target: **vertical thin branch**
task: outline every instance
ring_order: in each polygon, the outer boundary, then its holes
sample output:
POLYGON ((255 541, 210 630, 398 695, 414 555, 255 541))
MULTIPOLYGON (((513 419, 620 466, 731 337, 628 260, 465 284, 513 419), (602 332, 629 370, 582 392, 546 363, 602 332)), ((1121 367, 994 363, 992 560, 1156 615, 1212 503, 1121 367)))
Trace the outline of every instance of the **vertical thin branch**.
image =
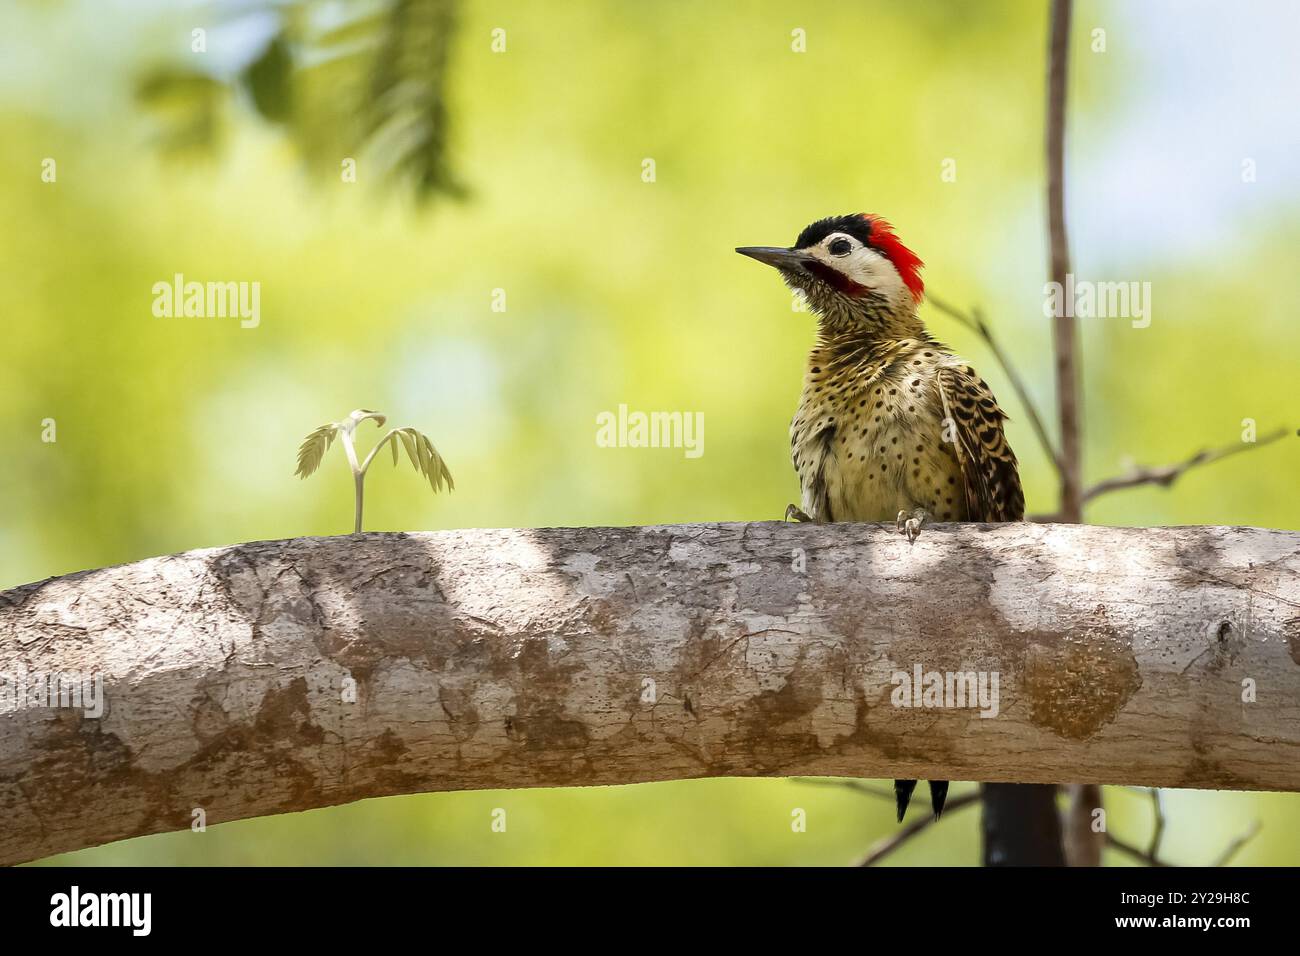
MULTIPOLYGON (((1048 220, 1050 243, 1050 278, 1064 290, 1070 268, 1070 260, 1064 201, 1065 181, 1064 169, 1065 123, 1068 68, 1068 52, 1073 0, 1053 0, 1051 11, 1046 139, 1048 220)), ((1082 462, 1081 411, 1076 323, 1071 309, 1065 308, 1054 318, 1053 337, 1060 434, 1061 469, 1060 480, 1060 520, 1072 523, 1082 522, 1082 462)))
MULTIPOLYGON (((1073 0, 1052 0, 1050 25, 1046 138, 1048 228, 1050 244, 1050 279, 1065 291, 1071 266, 1065 209, 1065 144, 1069 46, 1073 0)), ((1064 308, 1054 317, 1053 338, 1060 437, 1060 521, 1082 523, 1082 407, 1080 389, 1078 334, 1072 308, 1064 308)), ((1102 806, 1101 788, 1093 785, 1077 785, 1070 788, 1069 818, 1064 828, 1066 856, 1072 866, 1100 866, 1104 835, 1092 831, 1091 822, 1093 810, 1102 806)))
POLYGON ((1106 832, 1093 829, 1094 812, 1102 807, 1101 787, 1091 784, 1074 784, 1067 787, 1069 798, 1063 830, 1065 858, 1069 866, 1101 866, 1102 852, 1106 844, 1106 832))

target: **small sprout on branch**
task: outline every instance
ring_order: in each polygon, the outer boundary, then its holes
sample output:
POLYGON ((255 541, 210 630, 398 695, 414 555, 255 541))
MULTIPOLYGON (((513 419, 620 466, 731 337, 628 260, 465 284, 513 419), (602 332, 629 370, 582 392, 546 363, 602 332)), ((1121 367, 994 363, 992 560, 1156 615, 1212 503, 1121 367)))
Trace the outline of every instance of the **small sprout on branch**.
POLYGON ((340 438, 353 474, 355 493, 355 512, 354 533, 361 533, 365 474, 376 455, 385 444, 390 446, 394 467, 399 463, 399 443, 414 467, 428 482, 435 494, 445 485, 448 492, 454 489, 453 479, 445 462, 428 437, 414 428, 404 427, 389 430, 370 451, 362 462, 358 463, 354 440, 356 428, 363 421, 372 418, 381 429, 386 422, 386 416, 372 410, 358 409, 341 421, 324 424, 309 434, 299 447, 296 474, 303 479, 315 472, 336 437, 340 438))

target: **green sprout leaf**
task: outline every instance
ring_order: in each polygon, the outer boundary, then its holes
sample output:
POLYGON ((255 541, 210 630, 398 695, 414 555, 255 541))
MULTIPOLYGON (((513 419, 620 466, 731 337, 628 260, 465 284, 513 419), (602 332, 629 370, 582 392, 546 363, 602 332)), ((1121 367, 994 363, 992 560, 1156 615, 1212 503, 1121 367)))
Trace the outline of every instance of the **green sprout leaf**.
POLYGON ((427 476, 429 472, 430 460, 428 448, 428 441, 422 433, 416 431, 413 435, 415 441, 419 459, 419 469, 422 474, 427 476))
POLYGON ((396 433, 400 438, 413 467, 419 472, 420 466, 416 450, 414 441, 408 433, 413 430, 403 428, 396 433))
POLYGON ((317 469, 335 437, 340 437, 353 475, 355 492, 354 533, 361 533, 364 504, 364 480, 369 468, 386 442, 389 446, 395 468, 399 461, 399 441, 413 467, 429 482, 435 494, 445 485, 449 492, 454 486, 449 469, 429 438, 413 427, 392 428, 377 441, 362 461, 358 461, 355 439, 357 428, 364 420, 372 420, 381 428, 386 422, 386 415, 367 409, 356 409, 343 420, 322 425, 309 434, 299 448, 297 474, 304 479, 317 469))
POLYGON ((441 490, 445 482, 448 492, 454 488, 450 472, 444 460, 428 437, 414 428, 406 427, 397 430, 393 433, 400 439, 412 465, 428 482, 435 493, 441 490))
POLYGON ((298 449, 296 474, 301 478, 309 477, 319 466, 325 453, 331 445, 340 427, 335 423, 328 423, 317 428, 306 437, 298 449))

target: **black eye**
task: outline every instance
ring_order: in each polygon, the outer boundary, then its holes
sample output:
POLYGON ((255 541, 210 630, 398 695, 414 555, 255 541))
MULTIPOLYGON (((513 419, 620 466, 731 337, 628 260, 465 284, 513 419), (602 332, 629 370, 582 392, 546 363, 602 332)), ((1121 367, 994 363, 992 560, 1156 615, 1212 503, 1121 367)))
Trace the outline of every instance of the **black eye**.
POLYGON ((830 243, 828 249, 831 254, 835 256, 846 256, 851 250, 851 244, 848 239, 843 238, 839 238, 830 243))

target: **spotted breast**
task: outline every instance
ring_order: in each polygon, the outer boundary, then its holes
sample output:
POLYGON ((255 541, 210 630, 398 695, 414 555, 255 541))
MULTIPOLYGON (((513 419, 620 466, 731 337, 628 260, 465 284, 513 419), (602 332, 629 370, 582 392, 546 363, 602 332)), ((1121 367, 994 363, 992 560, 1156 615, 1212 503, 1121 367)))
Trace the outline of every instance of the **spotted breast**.
POLYGON ((800 405, 791 424, 792 458, 802 486, 802 509, 816 521, 893 521, 899 512, 923 509, 936 521, 1018 521, 1023 515, 1023 500, 1015 457, 1005 439, 1002 424, 1005 417, 985 382, 967 365, 923 332, 922 337, 881 340, 851 336, 823 338, 810 355, 800 405))

